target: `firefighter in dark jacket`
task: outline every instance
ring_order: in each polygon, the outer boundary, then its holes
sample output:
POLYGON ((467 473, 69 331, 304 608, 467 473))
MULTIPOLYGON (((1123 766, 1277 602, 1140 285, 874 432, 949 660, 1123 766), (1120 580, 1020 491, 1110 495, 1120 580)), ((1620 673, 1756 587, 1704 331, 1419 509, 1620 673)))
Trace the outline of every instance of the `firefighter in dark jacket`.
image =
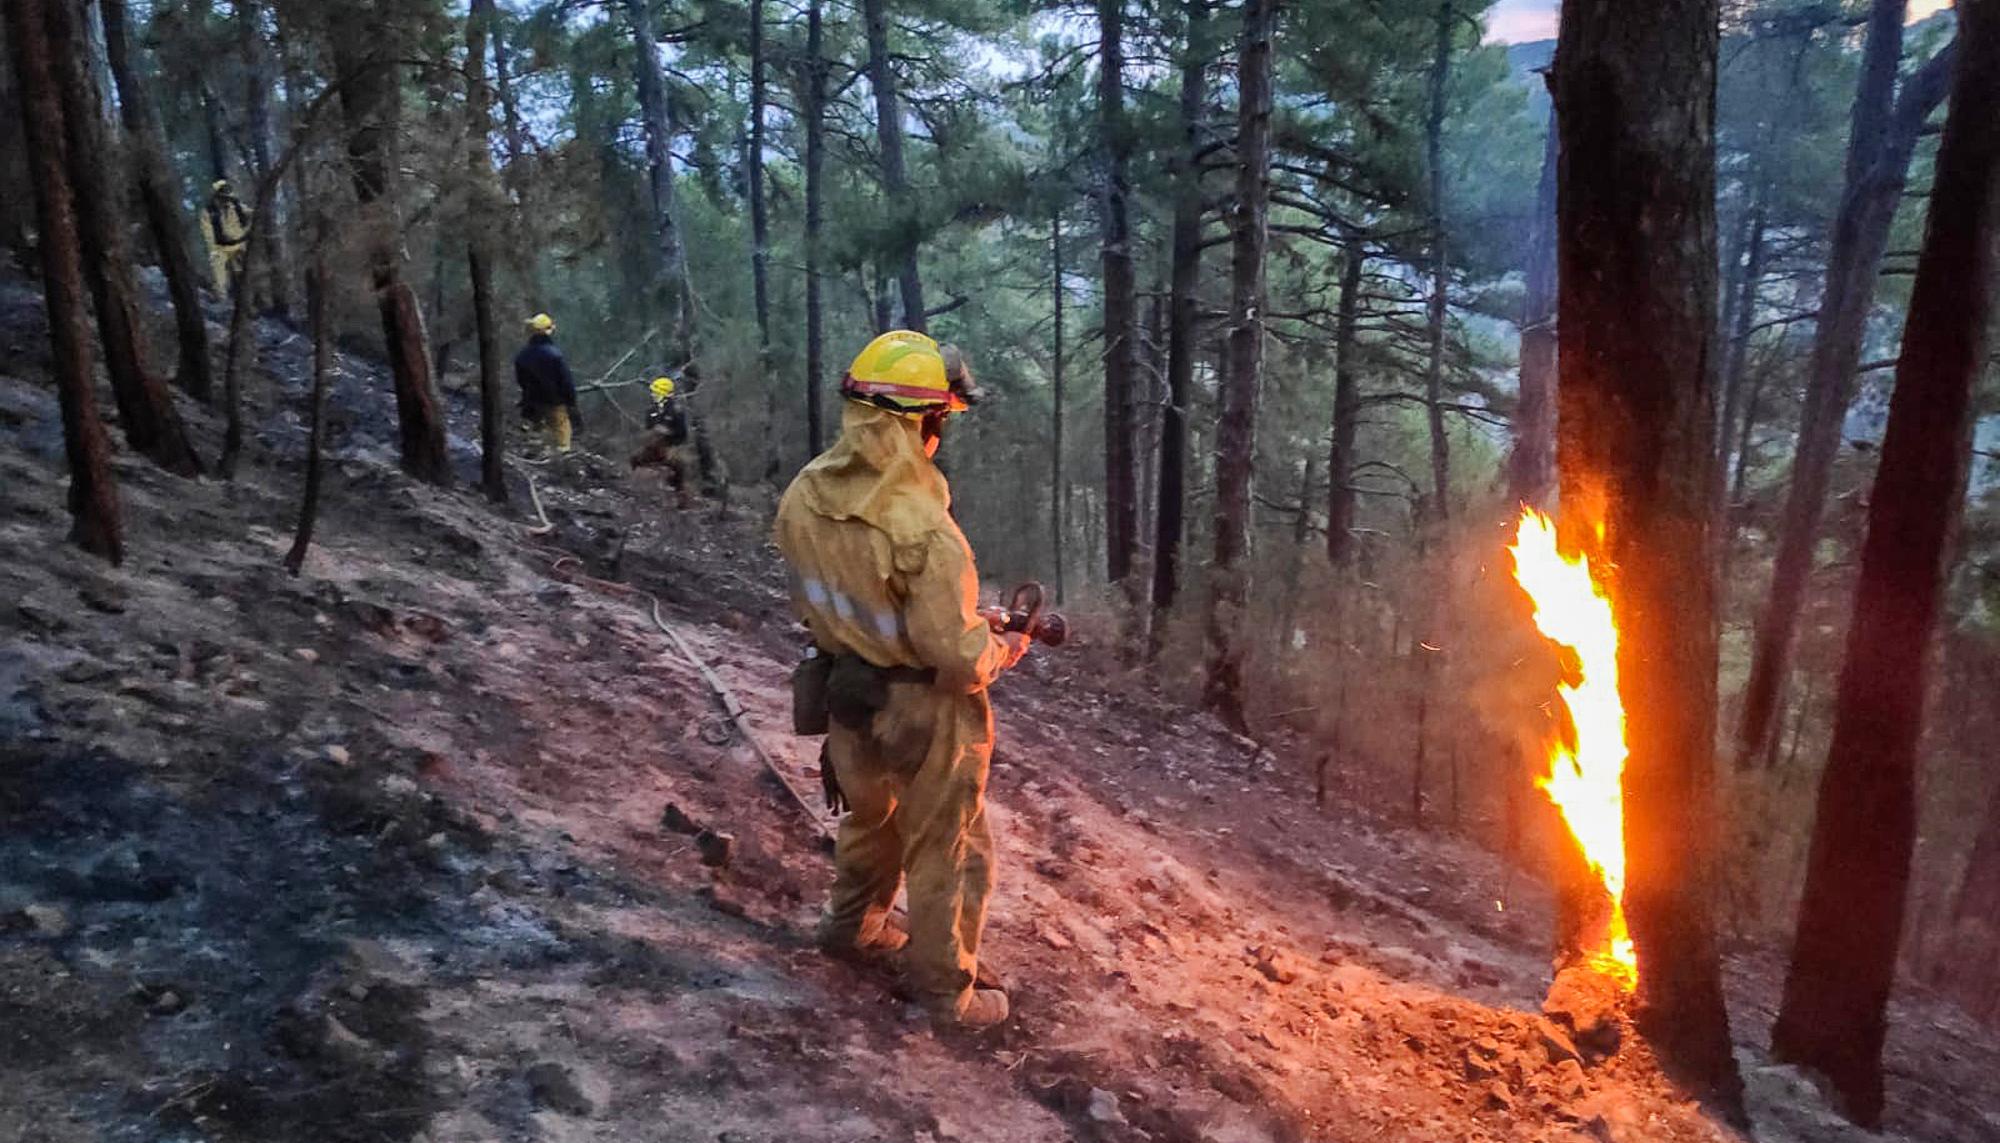
POLYGON ((528 320, 529 340, 517 355, 514 362, 517 383, 521 391, 520 413, 526 426, 542 428, 551 447, 562 454, 570 451, 573 430, 582 427, 576 404, 576 389, 564 356, 554 342, 555 322, 547 313, 540 313, 528 320))
POLYGON ((646 418, 647 438, 630 459, 631 469, 658 468, 662 471, 670 488, 674 490, 682 508, 692 505, 692 491, 689 486, 691 459, 689 417, 682 398, 677 395, 675 382, 670 377, 660 376, 651 381, 650 392, 654 402, 646 418))

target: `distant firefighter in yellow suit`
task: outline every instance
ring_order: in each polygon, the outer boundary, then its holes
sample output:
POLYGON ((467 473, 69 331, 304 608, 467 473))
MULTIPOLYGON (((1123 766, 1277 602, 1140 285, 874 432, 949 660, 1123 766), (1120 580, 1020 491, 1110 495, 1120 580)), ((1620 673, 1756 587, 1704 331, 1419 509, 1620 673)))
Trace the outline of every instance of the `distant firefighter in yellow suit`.
POLYGON ((895 951, 906 939, 887 918, 901 882, 908 881, 907 968, 913 988, 936 1020, 973 1028, 997 1025, 1009 1015, 1005 992, 975 987, 978 951, 993 879, 993 848, 983 801, 994 737, 986 688, 1027 651, 1027 636, 995 633, 978 610, 978 578, 969 544, 950 515, 948 481, 932 461, 947 418, 979 396, 960 354, 917 333, 899 330, 879 337, 858 355, 840 386, 846 400, 840 437, 793 480, 779 506, 774 535, 790 567, 793 601, 813 635, 816 656, 829 660, 827 758, 848 807, 836 842, 836 878, 817 933, 822 947, 837 955, 895 951))
POLYGON ((225 179, 214 182, 210 196, 201 213, 201 230, 208 252, 213 284, 220 295, 230 297, 244 270, 252 213, 237 197, 230 182, 225 179))

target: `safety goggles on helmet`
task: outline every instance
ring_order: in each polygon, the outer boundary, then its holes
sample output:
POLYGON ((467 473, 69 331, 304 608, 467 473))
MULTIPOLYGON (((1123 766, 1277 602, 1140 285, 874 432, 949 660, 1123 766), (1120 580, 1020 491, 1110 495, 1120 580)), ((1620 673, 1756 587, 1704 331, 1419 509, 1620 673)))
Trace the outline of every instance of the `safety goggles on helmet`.
POLYGON ((860 352, 841 381, 841 391, 846 397, 905 415, 919 415, 936 411, 961 412, 984 397, 962 352, 952 345, 941 346, 929 336, 901 329, 879 336, 860 352))

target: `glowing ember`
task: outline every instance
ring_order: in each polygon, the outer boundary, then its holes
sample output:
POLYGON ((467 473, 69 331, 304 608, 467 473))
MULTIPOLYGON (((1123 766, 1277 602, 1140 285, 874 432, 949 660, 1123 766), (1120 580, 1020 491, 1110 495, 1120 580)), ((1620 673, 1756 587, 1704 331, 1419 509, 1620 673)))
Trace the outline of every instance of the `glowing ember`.
POLYGON ((1570 558, 1558 552, 1555 527, 1548 517, 1531 509, 1523 512, 1511 552, 1515 565, 1514 577, 1531 599, 1538 630, 1566 651, 1566 679, 1558 684, 1558 693, 1574 728, 1574 742, 1559 734, 1548 748, 1549 770, 1537 782, 1555 804, 1610 897, 1612 908, 1602 947, 1591 955, 1594 964, 1630 988, 1636 978, 1636 962, 1622 903, 1626 872, 1622 801, 1622 774, 1627 755, 1625 717, 1619 691, 1617 660, 1618 633, 1609 601, 1593 579, 1587 557, 1570 558))

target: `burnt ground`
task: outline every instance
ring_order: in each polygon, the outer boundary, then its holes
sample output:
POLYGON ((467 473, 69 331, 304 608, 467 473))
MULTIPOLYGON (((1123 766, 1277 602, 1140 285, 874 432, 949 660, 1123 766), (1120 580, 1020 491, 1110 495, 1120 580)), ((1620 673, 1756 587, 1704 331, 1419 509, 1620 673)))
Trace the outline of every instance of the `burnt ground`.
MULTIPOLYGON (((113 570, 63 544, 62 450, 36 291, 0 275, 0 966, 0 1138, 30 1140, 1175 1140, 1698 1140, 1734 1138, 1670 1091, 1629 1036, 1618 1052, 1543 1021, 1547 895, 1483 851, 1344 809, 1316 812, 1304 752, 1279 736, 1259 746, 1129 680, 1090 642, 1032 659, 995 691, 1002 731, 991 790, 1004 860, 986 951, 1012 991, 1018 1019, 981 1038, 935 1032, 896 996, 893 980, 823 960, 807 942, 827 864, 815 822, 772 780, 630 589, 655 593, 665 618, 748 706, 747 730, 803 788, 814 788, 810 754, 783 730, 793 631, 757 511, 670 511, 664 490, 587 456, 518 472, 511 507, 411 484, 394 469, 389 389, 373 362, 342 356, 320 541, 298 579, 281 571, 298 493, 306 342, 277 325, 262 329, 265 371, 251 387, 252 451, 236 483, 177 481, 121 454, 129 559, 113 570), (661 822, 670 803, 690 827, 733 837, 726 865, 704 864, 713 845, 661 822), (536 472, 555 530, 532 535, 526 473, 536 472)), ((1892 1129, 1911 1140, 2000 1140, 2000 1046, 1932 997, 1906 990, 1891 1047, 1892 1129)), ((1851 1140, 1805 1079, 1743 1049, 1760 1139, 1851 1140)), ((1779 966, 1767 950, 1731 957, 1733 1016, 1747 1046, 1767 1028, 1779 966)), ((454 395, 457 462, 470 478, 472 412, 454 395)), ((217 451, 218 417, 184 405, 206 454, 217 451)))

